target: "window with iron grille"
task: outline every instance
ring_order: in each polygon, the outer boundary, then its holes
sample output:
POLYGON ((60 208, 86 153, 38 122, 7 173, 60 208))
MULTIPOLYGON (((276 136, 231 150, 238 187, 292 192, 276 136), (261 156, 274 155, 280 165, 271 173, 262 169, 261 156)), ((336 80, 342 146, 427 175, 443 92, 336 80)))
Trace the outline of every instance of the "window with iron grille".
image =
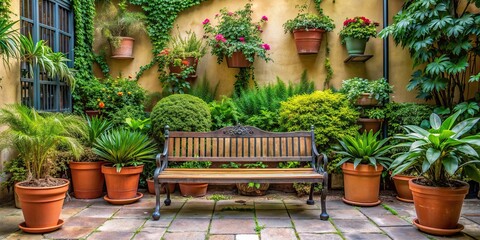
MULTIPOLYGON (((73 23, 73 15, 70 0, 21 0, 21 33, 27 36, 31 36, 34 42, 44 39, 54 52, 63 52, 71 60, 68 64, 71 68, 73 65, 73 48, 74 43, 73 34, 74 30, 73 23)), ((41 111, 72 112, 72 101, 70 87, 61 79, 48 77, 46 73, 42 72, 38 68, 34 68, 33 73, 29 74, 29 69, 26 63, 22 63, 21 74, 21 103, 41 111)))

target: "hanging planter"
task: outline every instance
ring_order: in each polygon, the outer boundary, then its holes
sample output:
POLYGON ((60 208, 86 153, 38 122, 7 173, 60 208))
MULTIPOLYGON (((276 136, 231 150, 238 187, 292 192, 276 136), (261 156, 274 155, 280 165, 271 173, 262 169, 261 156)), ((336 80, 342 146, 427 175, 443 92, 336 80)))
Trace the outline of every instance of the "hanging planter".
POLYGON ((316 54, 320 51, 319 50, 324 32, 326 31, 322 29, 295 29, 297 30, 293 30, 293 34, 298 54, 316 54))
POLYGON ((227 64, 229 68, 246 68, 250 67, 252 63, 247 60, 245 54, 244 56, 243 52, 234 52, 231 57, 227 57, 227 64))
POLYGON ((183 70, 184 70, 189 67, 193 67, 194 71, 193 74, 189 74, 186 80, 190 82, 192 82, 196 80, 197 76, 196 74, 197 68, 198 59, 194 57, 187 57, 183 59, 181 59, 181 64, 185 66, 176 66, 172 63, 169 64, 169 72, 175 74, 181 74, 183 70))
POLYGON ((110 44, 111 48, 112 54, 111 58, 118 59, 133 59, 133 47, 135 39, 130 37, 115 37, 115 40, 111 40, 110 44), (113 42, 111 41, 115 41, 115 43, 113 42))
POLYGON ((375 133, 379 131, 384 120, 385 119, 377 119, 363 118, 359 118, 356 123, 362 127, 359 130, 360 133, 363 133, 364 131, 368 132, 372 130, 374 134, 375 133))

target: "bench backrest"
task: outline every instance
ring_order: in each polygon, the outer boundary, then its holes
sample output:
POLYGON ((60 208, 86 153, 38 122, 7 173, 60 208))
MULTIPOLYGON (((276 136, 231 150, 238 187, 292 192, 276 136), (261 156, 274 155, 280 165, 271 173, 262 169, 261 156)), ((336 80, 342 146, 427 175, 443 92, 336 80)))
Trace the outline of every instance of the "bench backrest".
POLYGON ((168 161, 213 161, 224 162, 228 161, 243 162, 261 161, 266 162, 293 161, 312 161, 314 142, 314 136, 313 129, 309 131, 285 132, 267 132, 254 127, 237 125, 232 127, 227 127, 211 132, 196 132, 168 131, 168 125, 165 131, 165 146, 168 147, 168 161))

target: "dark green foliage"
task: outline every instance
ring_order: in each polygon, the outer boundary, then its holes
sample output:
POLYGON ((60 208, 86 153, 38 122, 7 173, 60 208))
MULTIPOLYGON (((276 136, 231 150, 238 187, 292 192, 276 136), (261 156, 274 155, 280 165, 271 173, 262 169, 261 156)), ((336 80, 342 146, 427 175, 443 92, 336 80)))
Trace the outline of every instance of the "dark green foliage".
POLYGON ((329 90, 325 91, 317 91, 311 94, 295 96, 282 103, 279 113, 279 122, 282 129, 289 131, 310 130, 312 124, 315 128, 315 142, 317 146, 322 151, 329 149, 339 139, 345 136, 353 136, 357 131, 358 127, 356 124, 359 114, 348 101, 343 94, 337 93, 333 93, 329 90))
POLYGON ((402 133, 406 133, 402 126, 405 125, 416 125, 420 126, 423 121, 428 121, 429 117, 433 110, 431 106, 423 104, 409 103, 388 103, 385 108, 386 120, 388 123, 388 136, 392 136, 396 134, 402 133))
MULTIPOLYGON (((83 81, 89 81, 94 79, 92 68, 94 56, 93 53, 93 48, 94 26, 93 21, 95 14, 95 3, 91 0, 73 0, 73 7, 75 19, 75 46, 74 50, 75 56, 74 67, 77 71, 75 76, 77 80, 78 87, 81 88, 83 81)), ((75 102, 76 104, 75 108, 80 107, 79 103, 75 102)), ((73 91, 73 95, 77 94, 73 91)))
POLYGON ((207 104, 199 98, 188 94, 174 94, 160 100, 154 108, 151 114, 151 117, 153 136, 162 143, 163 139, 164 128, 167 124, 170 128, 170 130, 187 131, 209 131, 211 127, 211 115, 207 104))
POLYGON ((227 126, 231 126, 235 125, 239 123, 240 115, 235 104, 231 98, 224 97, 221 101, 214 101, 209 103, 209 107, 211 112, 212 124, 212 130, 220 129, 227 126))
POLYGON ((178 163, 172 166, 174 168, 209 168, 211 164, 211 162, 209 161, 188 161, 184 162, 178 163))
POLYGON ((23 158, 17 157, 7 161, 4 167, 3 172, 5 179, 6 180, 2 181, 1 186, 7 188, 8 191, 12 190, 13 187, 16 182, 20 182, 26 180, 27 174, 27 172, 23 158))
POLYGON ((192 86, 189 92, 188 91, 189 94, 200 98, 206 102, 209 103, 214 102, 215 98, 219 84, 218 82, 216 85, 212 92, 211 88, 210 83, 206 78, 206 74, 205 74, 203 79, 199 82, 192 86))

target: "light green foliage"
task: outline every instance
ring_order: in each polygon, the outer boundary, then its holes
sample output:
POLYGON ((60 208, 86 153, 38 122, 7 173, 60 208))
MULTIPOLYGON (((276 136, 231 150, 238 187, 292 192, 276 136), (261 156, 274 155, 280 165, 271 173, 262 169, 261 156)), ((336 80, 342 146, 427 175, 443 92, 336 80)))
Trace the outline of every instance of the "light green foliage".
POLYGON ((208 168, 210 167, 212 163, 209 161, 187 161, 185 162, 181 162, 173 165, 172 167, 175 168, 208 168))
POLYGON ((204 43, 202 38, 198 38, 195 32, 190 31, 186 31, 186 36, 182 38, 179 31, 177 26, 177 35, 172 38, 169 44, 169 50, 168 54, 163 54, 163 57, 165 57, 169 63, 174 63, 174 65, 179 66, 175 60, 178 59, 183 59, 187 57, 193 57, 198 59, 203 56, 206 52, 206 47, 204 43))
POLYGON ((211 115, 207 104, 199 98, 188 94, 174 94, 160 100, 154 108, 151 114, 153 136, 162 142, 165 125, 169 125, 170 130, 185 131, 196 131, 200 132, 205 131, 209 131, 211 127, 211 115))
POLYGON ((10 11, 11 5, 11 0, 3 0, 1 1, 0 2, 0 19, 10 20, 10 15, 13 13, 10 11))
POLYGON ((239 123, 239 120, 241 115, 237 109, 235 104, 231 98, 224 97, 221 101, 214 101, 209 103, 209 107, 211 112, 212 124, 212 130, 216 130, 228 126, 233 126, 239 123))
MULTIPOLYGON (((0 17, 0 56, 3 58, 3 64, 8 67, 11 63, 10 59, 18 56, 19 43, 18 40, 18 31, 12 28, 16 22, 11 21, 7 18, 0 17)), ((0 10, 0 16, 3 14, 0 10)))
POLYGON ((84 144, 88 147, 92 147, 93 145, 96 141, 98 137, 113 127, 113 125, 109 120, 101 118, 95 117, 91 118, 87 116, 86 115, 87 129, 87 136, 86 140, 84 144))
POLYGON ((392 87, 385 79, 381 78, 377 80, 370 80, 357 77, 353 77, 355 78, 344 80, 342 83, 342 87, 340 90, 340 92, 345 94, 348 100, 355 102, 359 97, 363 93, 369 93, 371 98, 377 99, 380 103, 386 103, 390 98, 389 94, 393 92, 392 87))
POLYGON ((215 98, 219 84, 219 81, 215 86, 215 87, 212 92, 210 85, 210 80, 209 82, 206 78, 206 74, 205 74, 202 80, 193 85, 188 93, 189 94, 200 98, 206 102, 209 103, 214 102, 215 98))
POLYGON ((249 168, 266 168, 269 166, 267 165, 262 162, 256 162, 254 163, 247 163, 243 164, 244 167, 249 168))
POLYGON ((283 25, 285 33, 290 32, 297 29, 322 29, 328 32, 332 31, 335 27, 333 20, 329 17, 323 14, 323 12, 318 3, 317 8, 319 15, 306 12, 307 10, 307 5, 305 4, 296 6, 299 10, 298 15, 293 19, 287 20, 283 25))
POLYGON ((214 200, 216 202, 222 200, 228 200, 232 198, 231 196, 227 196, 220 194, 213 194, 209 197, 206 198, 209 200, 214 200))
POLYGON ((355 17, 351 19, 346 19, 343 24, 343 27, 339 34, 342 40, 342 44, 346 43, 345 42, 345 38, 348 37, 359 39, 367 39, 367 40, 371 37, 376 37, 377 34, 376 29, 379 23, 374 22, 369 19, 362 16, 363 17, 355 17))
POLYGON ((125 121, 126 124, 130 130, 142 132, 142 133, 147 134, 149 133, 151 126, 151 120, 150 118, 140 119, 135 119, 128 117, 130 118, 126 118, 125 121))
POLYGON ((383 207, 394 215, 398 215, 398 212, 394 209, 388 205, 386 204, 382 204, 383 207))
POLYGON ((343 94, 337 93, 333 93, 329 90, 325 91, 317 91, 311 94, 295 96, 281 103, 280 114, 280 126, 284 129, 288 131, 310 130, 312 124, 315 128, 315 142, 318 147, 325 150, 330 148, 337 140, 345 136, 353 136, 357 131, 358 127, 356 124, 359 114, 349 103, 343 94))
POLYGON ((385 110, 381 108, 373 108, 369 109, 365 109, 367 110, 365 111, 368 118, 373 119, 384 119, 385 117, 385 110))

